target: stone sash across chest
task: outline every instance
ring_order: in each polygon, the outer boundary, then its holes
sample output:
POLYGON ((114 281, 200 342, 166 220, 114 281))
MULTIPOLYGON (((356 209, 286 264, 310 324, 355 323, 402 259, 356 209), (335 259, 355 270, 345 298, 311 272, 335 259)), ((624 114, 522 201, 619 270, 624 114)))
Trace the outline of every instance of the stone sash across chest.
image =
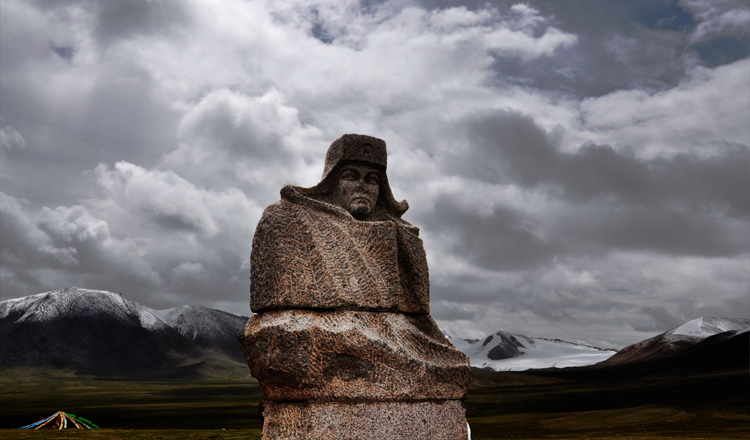
POLYGON ((384 311, 419 314, 429 314, 429 281, 426 258, 421 239, 393 221, 361 222, 341 215, 282 200, 267 209, 258 225, 253 242, 251 285, 251 309, 256 313, 272 310, 299 309, 334 310, 340 309, 384 311))

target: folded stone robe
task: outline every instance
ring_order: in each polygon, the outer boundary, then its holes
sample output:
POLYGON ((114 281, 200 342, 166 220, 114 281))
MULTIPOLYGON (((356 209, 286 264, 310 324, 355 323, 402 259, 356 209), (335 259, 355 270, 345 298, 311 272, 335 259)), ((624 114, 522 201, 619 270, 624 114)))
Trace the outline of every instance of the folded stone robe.
POLYGON ((418 228, 383 211, 376 211, 376 221, 357 221, 343 208, 306 196, 304 188, 285 186, 280 201, 267 207, 256 230, 251 258, 251 310, 255 312, 240 338, 251 373, 259 381, 264 399, 278 401, 335 400, 453 400, 465 398, 470 380, 469 359, 452 346, 429 315, 429 278, 425 253, 418 228))

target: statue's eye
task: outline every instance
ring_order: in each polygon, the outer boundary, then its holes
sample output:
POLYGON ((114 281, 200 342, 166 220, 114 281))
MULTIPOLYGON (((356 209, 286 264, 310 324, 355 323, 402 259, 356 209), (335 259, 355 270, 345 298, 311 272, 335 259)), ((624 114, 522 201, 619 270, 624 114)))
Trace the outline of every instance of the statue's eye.
POLYGON ((341 176, 341 179, 344 180, 350 181, 352 180, 356 180, 356 177, 354 172, 350 171, 344 171, 341 176))
POLYGON ((377 174, 370 174, 367 178, 367 183, 372 184, 378 184, 379 180, 377 174))

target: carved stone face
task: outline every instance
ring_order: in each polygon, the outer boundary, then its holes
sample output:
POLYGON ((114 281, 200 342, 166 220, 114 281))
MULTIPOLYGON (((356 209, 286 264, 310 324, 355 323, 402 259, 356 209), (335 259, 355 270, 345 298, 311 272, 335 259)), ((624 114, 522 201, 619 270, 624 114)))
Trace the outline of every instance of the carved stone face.
POLYGON ((354 217, 359 220, 366 220, 373 211, 377 201, 379 193, 379 189, 380 171, 375 167, 364 164, 348 164, 343 166, 338 176, 333 193, 334 203, 344 208, 354 217))

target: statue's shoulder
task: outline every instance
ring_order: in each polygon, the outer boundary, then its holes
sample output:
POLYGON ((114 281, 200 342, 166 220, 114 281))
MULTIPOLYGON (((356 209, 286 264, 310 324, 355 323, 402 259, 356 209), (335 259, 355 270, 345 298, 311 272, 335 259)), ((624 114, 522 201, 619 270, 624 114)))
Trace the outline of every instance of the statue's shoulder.
POLYGON ((398 225, 402 230, 418 238, 420 231, 420 229, 409 222, 405 220, 398 218, 399 219, 394 218, 392 221, 398 225))
POLYGON ((281 212, 288 210, 289 203, 283 200, 279 200, 271 204, 266 207, 263 213, 263 217, 269 216, 273 216, 281 212))
POLYGON ((328 211, 335 211, 337 208, 315 200, 313 200, 299 194, 298 187, 294 187, 287 185, 281 190, 281 200, 268 205, 264 211, 257 228, 277 228, 288 229, 292 224, 299 225, 306 222, 301 219, 319 215, 328 211))
POLYGON ((299 232, 299 228, 304 222, 300 221, 300 217, 299 206, 284 200, 279 200, 266 207, 256 227, 254 235, 254 249, 264 247, 262 243, 270 240, 270 243, 288 236, 296 236, 299 232))
POLYGON ((299 210, 299 206, 286 200, 282 199, 267 206, 262 215, 260 222, 266 224, 283 222, 288 221, 289 218, 295 216, 299 210))

